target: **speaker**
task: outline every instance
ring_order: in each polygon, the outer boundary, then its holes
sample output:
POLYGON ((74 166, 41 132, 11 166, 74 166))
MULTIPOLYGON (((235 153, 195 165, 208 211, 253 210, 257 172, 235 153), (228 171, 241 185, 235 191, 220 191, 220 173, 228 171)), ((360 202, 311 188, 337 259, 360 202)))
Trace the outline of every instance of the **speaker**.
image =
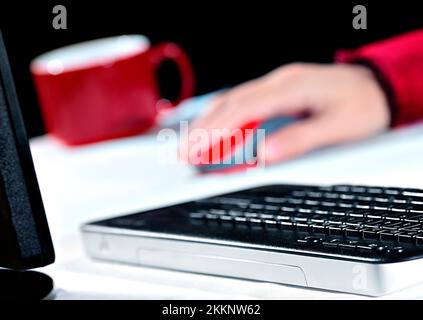
POLYGON ((44 266, 54 261, 54 250, 47 222, 25 130, 6 52, 2 36, 0 30, 0 267, 8 268, 16 270, 24 270, 44 266))

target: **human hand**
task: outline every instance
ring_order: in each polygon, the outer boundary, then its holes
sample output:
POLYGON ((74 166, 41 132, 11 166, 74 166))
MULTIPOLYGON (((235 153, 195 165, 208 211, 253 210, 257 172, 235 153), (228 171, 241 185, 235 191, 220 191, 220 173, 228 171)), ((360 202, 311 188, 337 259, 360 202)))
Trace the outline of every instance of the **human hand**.
MULTIPOLYGON (((240 128, 244 124, 257 119, 263 120, 277 116, 307 114, 307 118, 284 128, 272 134, 258 148, 258 160, 267 164, 288 160, 318 148, 327 146, 366 138, 381 132, 389 126, 390 116, 387 100, 383 91, 376 80, 371 70, 363 66, 357 65, 333 64, 310 64, 296 63, 281 67, 262 77, 241 85, 218 96, 208 110, 191 125, 191 129, 200 128, 207 130, 227 128, 231 129, 240 128)), ((190 145, 189 140, 181 149, 188 153, 190 145)), ((211 145, 217 141, 205 141, 211 145)))

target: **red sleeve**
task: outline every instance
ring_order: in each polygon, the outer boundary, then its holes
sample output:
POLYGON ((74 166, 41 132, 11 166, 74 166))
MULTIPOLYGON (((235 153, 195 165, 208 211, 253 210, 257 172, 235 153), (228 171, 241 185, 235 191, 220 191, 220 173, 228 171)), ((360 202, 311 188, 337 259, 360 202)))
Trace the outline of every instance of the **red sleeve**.
POLYGON ((385 40, 367 45, 354 50, 341 50, 336 53, 335 58, 337 62, 352 63, 364 63, 370 66, 374 70, 388 95, 392 111, 392 126, 398 126, 423 119, 423 29, 422 29, 385 40))

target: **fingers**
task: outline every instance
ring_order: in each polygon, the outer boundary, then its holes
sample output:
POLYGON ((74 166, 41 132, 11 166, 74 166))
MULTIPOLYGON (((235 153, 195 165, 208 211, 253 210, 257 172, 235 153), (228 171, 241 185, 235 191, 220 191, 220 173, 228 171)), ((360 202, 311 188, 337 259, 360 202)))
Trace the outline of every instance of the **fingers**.
POLYGON ((190 126, 192 129, 202 127, 207 123, 207 119, 212 118, 215 113, 216 113, 223 103, 225 101, 227 93, 225 92, 226 93, 221 93, 215 96, 212 100, 210 104, 207 108, 206 111, 195 120, 194 120, 190 126))
POLYGON ((283 67, 278 70, 258 79, 250 81, 231 90, 217 96, 204 114, 190 125, 188 136, 184 138, 179 150, 179 156, 182 161, 189 162, 189 158, 190 150, 195 149, 204 151, 219 142, 219 140, 227 138, 226 135, 231 133, 233 129, 240 128, 253 121, 268 119, 283 114, 292 114, 301 111, 302 107, 307 105, 305 99, 305 95, 307 91, 304 87, 304 69, 309 69, 298 65, 292 65, 287 67, 283 67), (196 139, 197 135, 208 135, 211 139, 196 139), (225 129, 224 131, 220 130, 219 134, 213 134, 212 130, 225 129))
POLYGON ((258 147, 258 157, 260 162, 266 164, 271 164, 292 159, 316 149, 326 146, 349 140, 349 135, 345 135, 341 133, 343 130, 342 125, 337 125, 336 119, 330 116, 323 115, 321 116, 313 117, 291 125, 267 137, 264 142, 258 147))
POLYGON ((217 97, 212 103, 212 104, 205 114, 201 115, 191 126, 193 128, 213 129, 228 128, 232 120, 236 120, 236 115, 242 113, 246 110, 243 103, 246 97, 252 94, 256 94, 260 95, 260 92, 263 85, 261 79, 256 79, 241 85, 217 97))
MULTIPOLYGON (((306 95, 308 99, 310 95, 304 86, 304 69, 291 66, 282 68, 277 72, 272 72, 271 74, 244 84, 232 90, 218 96, 212 103, 207 112, 196 121, 190 125, 190 133, 200 128, 211 135, 211 139, 203 141, 202 149, 204 149, 218 142, 219 139, 227 137, 225 136, 213 135, 212 131, 216 129, 228 129, 221 134, 225 133, 229 134, 231 130, 243 127, 245 124, 255 121, 271 118, 280 115, 289 115, 300 113, 306 105, 306 95)), ((187 145, 181 147, 185 150, 189 149, 192 143, 188 140, 187 145)))
MULTIPOLYGON (((387 127, 389 120, 389 113, 384 93, 369 71, 363 67, 328 65, 295 64, 280 68, 263 77, 240 86, 217 97, 208 111, 194 123, 194 129, 202 129, 211 139, 205 139, 196 145, 202 150, 206 150, 210 145, 214 145, 217 141, 212 139, 226 138, 223 136, 214 136, 212 130, 217 129, 227 129, 229 133, 233 129, 240 128, 253 121, 258 121, 282 115, 302 114, 305 110, 310 117, 287 127, 271 135, 259 146, 258 155, 260 161, 264 163, 272 163, 288 160, 318 148, 338 143, 362 139, 374 134, 387 127)), ((185 149, 189 150, 189 140, 185 149)))
POLYGON ((238 87, 227 93, 222 97, 219 100, 207 114, 200 118, 194 125, 196 128, 200 122, 202 128, 206 129, 221 128, 238 128, 249 121, 267 119, 282 114, 290 114, 302 112, 301 108, 306 107, 305 98, 304 81, 303 72, 299 73, 298 68, 287 67, 278 72, 247 83, 238 87))

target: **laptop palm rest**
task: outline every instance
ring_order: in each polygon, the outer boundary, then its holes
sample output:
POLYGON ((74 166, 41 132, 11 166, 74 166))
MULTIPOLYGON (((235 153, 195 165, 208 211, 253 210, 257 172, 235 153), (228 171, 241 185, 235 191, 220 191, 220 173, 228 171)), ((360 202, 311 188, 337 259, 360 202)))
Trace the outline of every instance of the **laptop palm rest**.
POLYGON ((169 268, 169 261, 173 261, 175 269, 197 272, 201 269, 201 273, 207 273, 208 267, 211 274, 217 274, 225 276, 233 276, 233 270, 236 270, 237 276, 241 278, 246 278, 255 280, 295 285, 308 286, 306 280, 304 273, 300 267, 282 264, 266 263, 252 260, 197 253, 192 253, 176 250, 169 251, 164 249, 150 248, 143 247, 137 250, 137 262, 141 265, 169 268))

